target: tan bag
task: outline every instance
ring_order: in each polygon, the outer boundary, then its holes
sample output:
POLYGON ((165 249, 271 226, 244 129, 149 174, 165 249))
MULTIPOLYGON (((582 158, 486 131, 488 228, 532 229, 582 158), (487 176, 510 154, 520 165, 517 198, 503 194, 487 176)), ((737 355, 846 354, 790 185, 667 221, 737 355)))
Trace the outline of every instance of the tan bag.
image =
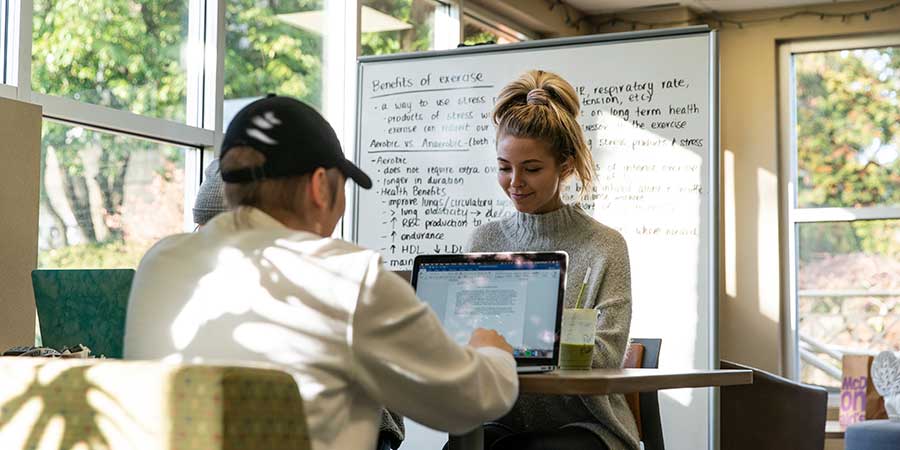
POLYGON ((844 354, 842 361, 842 383, 840 399, 840 413, 839 420, 842 428, 861 421, 887 418, 883 399, 876 390, 871 380, 871 367, 874 357, 870 355, 862 355, 844 354))

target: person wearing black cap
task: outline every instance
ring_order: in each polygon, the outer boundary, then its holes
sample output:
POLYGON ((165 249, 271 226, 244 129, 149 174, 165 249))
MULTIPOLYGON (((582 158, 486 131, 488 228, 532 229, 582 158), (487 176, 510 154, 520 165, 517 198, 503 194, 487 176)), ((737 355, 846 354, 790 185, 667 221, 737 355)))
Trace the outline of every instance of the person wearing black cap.
MULTIPOLYGON (((198 192, 192 209, 194 221, 198 229, 203 226, 215 216, 229 209, 225 200, 224 189, 224 183, 219 172, 219 166, 218 159, 214 159, 207 167, 204 172, 204 177, 198 192)), ((382 410, 377 450, 384 450, 397 449, 405 438, 405 426, 401 416, 386 410, 382 410)))
POLYGON ((133 283, 128 308, 124 351, 126 358, 163 358, 170 361, 235 362, 247 361, 272 363, 295 376, 302 397, 313 450, 373 449, 379 427, 379 410, 384 407, 436 429, 459 434, 506 413, 516 401, 519 386, 511 349, 503 337, 491 330, 476 329, 467 346, 459 346, 447 335, 433 311, 416 297, 409 284, 383 266, 378 253, 330 236, 344 211, 344 180, 349 177, 366 190, 372 186, 370 178, 345 158, 333 129, 313 108, 287 97, 269 97, 250 104, 238 113, 226 132, 220 156, 220 168, 230 211, 220 213, 197 232, 168 237, 156 244, 142 259, 133 283))

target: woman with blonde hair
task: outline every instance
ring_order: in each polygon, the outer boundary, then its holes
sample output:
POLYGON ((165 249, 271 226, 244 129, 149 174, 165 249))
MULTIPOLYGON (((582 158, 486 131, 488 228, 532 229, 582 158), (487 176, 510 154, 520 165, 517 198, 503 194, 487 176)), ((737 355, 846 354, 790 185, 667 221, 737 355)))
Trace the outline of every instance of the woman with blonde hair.
MULTIPOLYGON (((599 311, 592 366, 596 368, 617 368, 622 366, 628 339, 631 317, 630 267, 626 243, 619 232, 596 221, 577 206, 564 203, 560 194, 565 182, 574 176, 581 183, 582 199, 588 199, 594 180, 594 162, 577 119, 580 113, 579 100, 572 86, 556 74, 533 69, 503 88, 493 109, 493 121, 496 127, 498 183, 517 211, 512 216, 480 226, 471 236, 467 250, 479 252, 518 251, 567 251, 570 279, 581 280, 590 267, 590 276, 583 295, 583 305, 599 311)), ((639 448, 637 427, 623 395, 603 396, 561 396, 521 395, 512 411, 497 422, 486 426, 485 450, 528 449, 635 449, 639 448)), ((565 308, 574 308, 579 289, 569 289, 565 296, 565 308)))

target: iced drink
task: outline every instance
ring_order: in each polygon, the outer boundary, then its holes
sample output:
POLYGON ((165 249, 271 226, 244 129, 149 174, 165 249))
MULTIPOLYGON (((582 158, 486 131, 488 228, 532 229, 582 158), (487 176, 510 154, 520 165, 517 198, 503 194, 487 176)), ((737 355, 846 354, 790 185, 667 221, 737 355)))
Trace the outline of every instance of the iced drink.
POLYGON ((597 322, 597 310, 584 308, 582 309, 564 309, 563 314, 559 365, 562 370, 589 370, 591 366, 597 322))

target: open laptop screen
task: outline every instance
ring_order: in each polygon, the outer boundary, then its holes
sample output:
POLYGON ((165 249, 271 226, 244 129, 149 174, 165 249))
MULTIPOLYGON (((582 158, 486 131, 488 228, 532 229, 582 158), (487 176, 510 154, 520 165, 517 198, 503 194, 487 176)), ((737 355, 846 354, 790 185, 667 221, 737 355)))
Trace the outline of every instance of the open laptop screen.
POLYGON ((418 297, 428 303, 438 316, 450 336, 460 344, 466 344, 473 330, 480 327, 497 330, 514 349, 514 355, 519 362, 555 360, 554 356, 558 348, 558 335, 565 269, 565 255, 553 254, 544 260, 531 254, 532 259, 515 258, 507 259, 508 255, 481 254, 467 259, 464 255, 446 255, 417 258, 413 278, 418 297))

